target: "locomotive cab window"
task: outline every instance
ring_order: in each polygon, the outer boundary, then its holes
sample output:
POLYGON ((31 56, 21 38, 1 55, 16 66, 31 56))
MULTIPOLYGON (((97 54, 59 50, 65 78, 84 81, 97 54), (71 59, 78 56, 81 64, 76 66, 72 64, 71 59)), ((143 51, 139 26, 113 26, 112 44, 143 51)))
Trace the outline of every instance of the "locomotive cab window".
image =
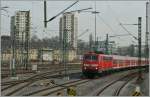
POLYGON ((94 55, 92 56, 92 60, 98 60, 98 57, 94 55))
POLYGON ((94 55, 85 55, 84 58, 84 60, 96 60, 94 61, 98 60, 98 56, 94 55))
POLYGON ((84 58, 84 60, 90 60, 91 58, 91 56, 89 55, 85 55, 84 58))

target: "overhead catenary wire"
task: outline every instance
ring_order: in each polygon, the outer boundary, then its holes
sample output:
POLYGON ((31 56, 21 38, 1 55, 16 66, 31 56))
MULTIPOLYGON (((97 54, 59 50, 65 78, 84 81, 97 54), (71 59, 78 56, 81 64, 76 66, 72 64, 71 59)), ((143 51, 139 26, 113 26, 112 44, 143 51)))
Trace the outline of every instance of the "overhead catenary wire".
POLYGON ((88 32, 90 30, 88 29, 87 29, 79 35, 78 34, 78 38, 82 36, 88 32))
POLYGON ((47 21, 45 22, 50 22, 51 21, 63 13, 74 5, 80 1, 78 0, 72 4, 60 12, 56 15, 51 18, 47 21))
POLYGON ((100 19, 113 33, 114 31, 110 25, 98 14, 99 21, 100 19))
POLYGON ((137 37, 130 33, 132 32, 128 31, 120 22, 120 26, 130 35, 135 39, 138 40, 137 37))
MULTIPOLYGON (((98 16, 98 20, 102 21, 111 31, 113 33, 115 34, 113 35, 117 35, 113 32, 115 32, 111 26, 110 27, 109 23, 107 23, 99 14, 98 16)), ((118 38, 118 39, 123 41, 123 39, 119 37, 115 37, 117 38, 118 38)))
POLYGON ((129 34, 131 35, 129 36, 132 36, 136 41, 137 39, 137 37, 135 36, 123 26, 119 19, 120 18, 116 16, 117 15, 115 11, 111 8, 111 7, 107 2, 107 6, 111 9, 112 12, 113 10, 114 15, 115 13, 115 17, 114 17, 116 21, 117 21, 121 28, 129 34))

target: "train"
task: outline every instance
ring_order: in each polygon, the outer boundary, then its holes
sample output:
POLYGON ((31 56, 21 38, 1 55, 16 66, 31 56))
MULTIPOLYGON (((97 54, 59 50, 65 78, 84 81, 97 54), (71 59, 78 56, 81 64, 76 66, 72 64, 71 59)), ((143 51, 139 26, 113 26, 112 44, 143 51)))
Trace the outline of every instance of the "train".
POLYGON ((121 56, 119 55, 107 55, 100 52, 88 52, 83 55, 82 64, 82 71, 83 75, 87 76, 91 75, 94 76, 97 74, 102 74, 108 72, 123 70, 137 68, 145 67, 149 66, 148 63, 149 65, 149 60, 145 60, 145 58, 141 58, 140 64, 139 66, 139 62, 138 57, 121 56))

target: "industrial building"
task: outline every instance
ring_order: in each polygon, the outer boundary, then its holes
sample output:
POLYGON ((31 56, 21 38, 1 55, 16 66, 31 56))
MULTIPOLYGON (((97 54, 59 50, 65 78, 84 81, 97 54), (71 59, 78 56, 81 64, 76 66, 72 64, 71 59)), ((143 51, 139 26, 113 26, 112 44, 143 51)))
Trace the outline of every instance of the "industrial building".
MULTIPOLYGON (((51 62, 55 60, 56 61, 57 61, 61 62, 62 60, 62 51, 60 50, 56 50, 44 48, 40 49, 30 49, 29 52, 29 62, 43 62, 41 61, 46 62, 51 62)), ((5 63, 10 63, 11 60, 13 55, 12 54, 13 51, 10 49, 9 48, 6 52, 1 54, 1 58, 2 58, 1 60, 2 64, 5 63)), ((69 62, 72 61, 76 60, 77 58, 76 54, 74 50, 69 50, 68 53, 68 60, 69 62)), ((17 49, 16 52, 16 61, 19 61, 20 59, 21 53, 19 53, 19 49, 17 49)))
POLYGON ((78 26, 78 22, 77 18, 74 13, 69 12, 65 12, 67 13, 64 13, 62 17, 60 18, 59 27, 59 35, 61 47, 63 46, 63 41, 67 40, 66 41, 66 42, 69 46, 70 49, 76 49, 77 47, 77 40, 78 26))

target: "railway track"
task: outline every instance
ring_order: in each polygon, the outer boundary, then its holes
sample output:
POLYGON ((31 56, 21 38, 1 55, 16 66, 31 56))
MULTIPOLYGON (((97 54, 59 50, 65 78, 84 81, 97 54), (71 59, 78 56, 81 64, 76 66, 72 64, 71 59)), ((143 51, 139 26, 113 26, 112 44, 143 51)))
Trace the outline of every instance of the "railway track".
POLYGON ((2 86, 15 84, 20 83, 27 81, 29 81, 33 79, 39 78, 41 76, 51 73, 56 72, 60 72, 65 70, 63 69, 59 69, 61 70, 53 71, 55 70, 51 71, 50 71, 42 73, 37 74, 30 77, 26 79, 21 80, 17 80, 16 82, 16 80, 14 81, 2 82, 1 85, 2 86))
MULTIPOLYGON (((56 65, 52 64, 49 64, 49 62, 45 62, 39 63, 37 62, 32 64, 39 64, 37 66, 39 67, 37 69, 41 71, 44 70, 48 70, 53 69, 64 68, 62 66, 64 65, 60 64, 54 64, 56 65)), ((1 74, 2 72, 1 76, 2 78, 9 77, 11 76, 11 72, 9 68, 9 65, 4 66, 6 65, 2 65, 1 70, 1 74)), ((32 74, 35 73, 35 72, 31 70, 31 67, 30 70, 26 70, 20 67, 19 67, 17 68, 16 69, 16 74, 20 74, 29 73, 27 74, 32 73, 32 74)), ((68 63, 67 66, 68 64, 68 68, 81 68, 81 63, 68 63)))
POLYGON ((96 96, 100 96, 103 92, 111 86, 120 81, 124 80, 125 82, 120 86, 118 87, 120 88, 117 88, 112 96, 119 96, 119 95, 121 91, 125 86, 126 85, 133 79, 136 77, 138 72, 134 72, 134 73, 129 74, 118 79, 114 81, 113 81, 110 83, 106 85, 96 93, 96 96))
MULTIPOLYGON (((30 94, 26 94, 23 96, 44 96, 55 95, 61 91, 63 91, 69 87, 74 86, 78 87, 76 86, 87 83, 94 80, 99 80, 99 78, 95 78, 97 79, 82 79, 74 81, 66 82, 68 83, 58 84, 53 84, 55 85, 47 88, 45 88, 34 92, 28 93, 30 94)), ((130 75, 125 75, 127 76, 123 76, 126 77, 130 75)), ((116 93, 119 93, 119 89, 118 92, 116 93)), ((100 78, 102 78, 101 76, 100 78)), ((121 80, 120 78, 119 80, 121 80)))
MULTIPOLYGON (((23 96, 43 96, 54 95, 54 94, 59 92, 60 91, 67 89, 67 87, 74 86, 74 85, 77 86, 88 82, 92 80, 90 79, 79 79, 81 80, 71 81, 66 83, 60 84, 53 84, 53 86, 47 87, 43 89, 37 90, 32 92, 28 91, 30 92, 26 94, 23 94, 23 96)), ((15 89, 12 91, 4 95, 8 96, 12 95, 21 90, 25 88, 29 88, 27 87, 36 81, 40 80, 41 78, 43 79, 47 79, 51 77, 51 78, 56 77, 60 77, 58 76, 51 76, 53 75, 47 76, 48 72, 44 73, 45 74, 38 76, 40 75, 35 75, 27 79, 29 80, 25 82, 21 81, 20 83, 23 83, 25 84, 19 87, 20 88, 15 89)), ((135 73, 130 73, 132 74, 129 74, 123 77, 119 78, 119 79, 112 82, 102 88, 96 95, 97 96, 98 96, 107 88, 114 84, 118 81, 123 80, 123 79, 128 77, 129 76, 133 75, 135 73)), ((121 87, 117 89, 115 93, 112 95, 118 96, 123 87, 132 79, 127 78, 129 79, 126 79, 126 81, 121 87)), ((9 82, 12 84, 8 84, 8 82, 4 83, 7 85, 10 85, 7 87, 9 87, 8 89, 13 87, 18 84, 19 84, 19 82, 9 82), (10 86, 13 85, 12 87, 10 86)), ((4 89, 3 91, 5 91, 4 89)), ((59 70, 58 71, 59 73, 59 70)), ((56 74, 56 71, 55 72, 56 74)))
MULTIPOLYGON (((59 69, 57 70, 53 70, 49 71, 36 74, 30 77, 25 79, 12 81, 3 82, 2 81, 1 86, 10 85, 18 83, 20 83, 34 79, 36 79, 37 77, 37 79, 41 76, 46 75, 53 72, 61 72, 66 70, 64 69, 59 69)), ((80 69, 75 69, 77 68, 73 69, 75 68, 72 69, 69 70, 78 70, 80 69)))
POLYGON ((10 86, 3 88, 1 91, 5 94, 3 95, 9 96, 14 94, 23 89, 27 87, 36 81, 43 80, 43 79, 56 78, 64 76, 64 73, 63 75, 59 75, 59 72, 62 72, 66 70, 56 70, 58 71, 54 71, 43 73, 40 75, 39 74, 31 77, 25 80, 18 81, 14 81, 9 83, 10 82, 6 82, 5 85, 7 85, 11 83, 11 85, 8 85, 10 86), (19 88, 14 89, 14 87, 16 87, 19 86, 19 88), (13 90, 11 91, 8 92, 8 90, 13 90), (5 93, 6 90, 7 92, 9 93, 5 93), (47 75, 50 74, 52 75, 47 75))
POLYGON ((24 80, 16 81, 5 82, 5 84, 3 82, 2 85, 8 85, 10 85, 6 87, 1 89, 2 94, 4 92, 5 94, 5 91, 9 91, 9 92, 4 95, 9 96, 21 90, 26 87, 28 87, 28 86, 36 81, 40 80, 44 78, 45 79, 47 79, 51 77, 54 77, 56 73, 57 74, 59 72, 65 71, 63 70, 59 70, 55 71, 47 72, 40 74, 38 74, 24 80), (49 74, 55 74, 53 75, 46 76, 49 74), (18 86, 20 87, 15 89, 14 87, 16 87, 18 86), (11 89, 13 91, 10 91, 11 89))
POLYGON ((46 96, 56 93, 60 91, 68 88, 69 87, 78 85, 83 84, 90 81, 89 79, 80 79, 78 80, 72 81, 61 84, 55 84, 55 86, 50 87, 36 91, 25 95, 23 96, 46 96))
POLYGON ((119 96, 119 95, 121 91, 133 78, 131 78, 129 79, 121 85, 121 87, 116 90, 116 93, 115 91, 113 96, 119 96))

